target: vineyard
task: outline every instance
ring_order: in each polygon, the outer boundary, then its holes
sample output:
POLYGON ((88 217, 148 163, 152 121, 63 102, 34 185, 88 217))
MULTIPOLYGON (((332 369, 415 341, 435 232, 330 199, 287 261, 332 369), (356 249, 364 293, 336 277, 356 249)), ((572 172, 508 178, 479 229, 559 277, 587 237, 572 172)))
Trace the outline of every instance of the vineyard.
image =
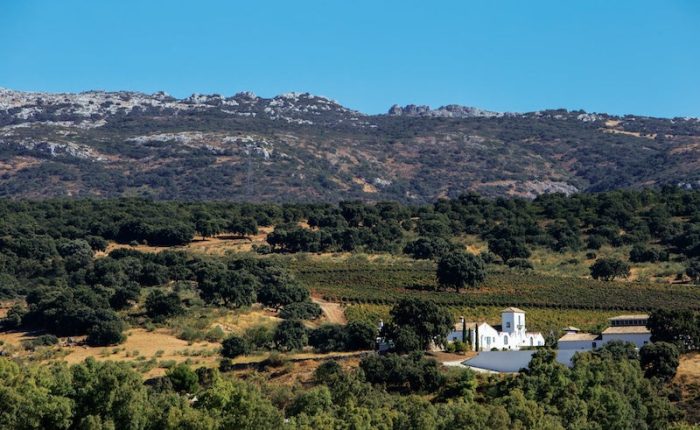
MULTIPOLYGON (((620 313, 616 311, 569 309, 526 308, 527 316, 526 323, 529 330, 542 332, 544 334, 559 333, 561 329, 567 326, 574 326, 588 332, 599 333, 608 325, 607 319, 620 313)), ((348 321, 361 321, 376 324, 381 320, 386 322, 390 320, 389 314, 391 306, 387 305, 363 304, 351 304, 344 309, 348 321)), ((484 306, 454 307, 449 308, 456 322, 463 316, 467 321, 486 322, 493 325, 501 323, 501 316, 502 306, 484 306)))
POLYGON ((454 307, 477 306, 517 306, 535 308, 577 309, 614 311, 621 310, 633 310, 644 311, 658 308, 679 309, 700 309, 700 287, 691 285, 614 282, 607 282, 571 277, 556 277, 518 271, 498 270, 490 272, 485 283, 479 289, 468 289, 458 293, 451 291, 436 291, 435 269, 431 263, 423 261, 389 265, 367 262, 337 263, 329 261, 307 261, 291 264, 298 279, 313 292, 328 300, 346 303, 391 304, 404 297, 417 297, 454 307))

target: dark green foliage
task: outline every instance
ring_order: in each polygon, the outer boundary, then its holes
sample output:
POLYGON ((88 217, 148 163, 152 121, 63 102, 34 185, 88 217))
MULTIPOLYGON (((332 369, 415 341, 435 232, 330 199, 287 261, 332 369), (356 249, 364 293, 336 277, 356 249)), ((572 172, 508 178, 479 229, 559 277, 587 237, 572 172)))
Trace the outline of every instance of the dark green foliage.
POLYGON ((48 334, 50 335, 41 335, 35 338, 28 340, 23 341, 22 344, 24 348, 29 350, 33 350, 38 347, 55 345, 58 343, 58 339, 56 336, 48 334))
POLYGON ((322 385, 299 394, 292 402, 286 410, 288 416, 296 416, 302 414, 308 416, 312 416, 320 414, 329 409, 334 404, 329 390, 326 386, 322 385))
POLYGON ((244 339, 251 349, 258 350, 263 350, 272 349, 274 346, 274 331, 266 326, 261 325, 249 328, 244 335, 244 339))
POLYGON ((593 234, 589 236, 587 243, 587 247, 588 249, 597 250, 607 243, 607 242, 606 238, 600 235, 597 235, 593 234))
POLYGON ((469 253, 463 252, 454 252, 444 255, 438 260, 436 275, 440 286, 454 288, 457 292, 465 286, 476 287, 486 279, 486 273, 483 261, 479 257, 469 253))
POLYGON ((198 273, 199 283, 199 287, 203 299, 209 303, 231 307, 236 307, 247 306, 255 302, 256 295, 255 291, 258 283, 255 277, 249 273, 244 271, 235 271, 229 270, 222 265, 220 265, 215 273, 209 273, 205 275, 198 273))
POLYGON ((335 351, 342 351, 346 350, 348 342, 348 336, 347 332, 343 326, 335 324, 324 324, 310 332, 308 338, 309 345, 319 352, 324 353, 335 351))
POLYGON ((360 362, 360 367, 363 371, 366 381, 375 384, 380 384, 390 391, 422 393, 434 392, 443 384, 443 377, 438 368, 438 364, 435 360, 423 358, 422 353, 415 353, 404 356, 392 354, 385 356, 372 355, 365 358, 360 362))
POLYGON ((153 290, 147 297, 145 302, 146 314, 155 321, 161 322, 168 318, 178 315, 184 312, 179 295, 175 292, 165 293, 159 290, 153 290))
POLYGON ((530 261, 526 259, 514 258, 515 259, 508 260, 508 267, 517 269, 526 270, 532 270, 535 268, 534 267, 530 261))
POLYGON ((284 351, 299 350, 308 344, 308 333, 302 322, 298 320, 283 320, 276 328, 274 334, 274 342, 277 348, 278 349, 284 351))
POLYGON ((647 326, 651 332, 651 338, 652 342, 663 342, 672 343, 683 353, 700 349, 700 317, 689 310, 657 310, 651 313, 647 326))
POLYGON ((253 235, 258 233, 258 225, 255 219, 247 217, 233 219, 227 226, 226 229, 230 232, 235 234, 244 235, 253 235))
POLYGON ((634 245, 630 252, 629 259, 632 262, 651 262, 668 261, 669 256, 667 251, 663 250, 659 250, 649 247, 642 245, 634 245))
POLYGON ((199 377, 190 367, 185 364, 181 363, 167 370, 165 377, 169 379, 174 390, 187 393, 193 393, 198 386, 199 377))
POLYGON ((15 277, 7 273, 0 273, 0 298, 13 298, 21 292, 19 283, 15 277))
POLYGON ((256 294, 259 302, 271 307, 277 308, 288 305, 292 303, 303 302, 308 300, 309 294, 308 290, 301 286, 292 278, 287 274, 283 272, 276 273, 272 272, 266 274, 262 281, 262 285, 256 294))
POLYGON ((489 240, 489 250, 500 257, 505 262, 512 258, 526 258, 530 257, 530 252, 525 244, 520 240, 509 238, 499 238, 497 239, 489 240))
POLYGON ((71 336, 84 334, 99 321, 119 319, 110 308, 107 299, 94 291, 85 287, 69 288, 47 288, 33 290, 27 297, 28 311, 23 320, 23 324, 32 327, 39 327, 59 336, 71 336))
MULTIPOLYGON (((343 351, 370 350, 374 349, 376 343, 377 333, 377 329, 371 324, 353 321, 346 325, 330 324, 325 324, 316 329, 312 330, 309 334, 309 345, 313 347, 320 352, 343 351)), ((420 348, 420 344, 416 341, 416 348, 410 349, 413 351, 420 348)))
POLYGON ((617 340, 606 342, 601 348, 596 349, 593 353, 609 357, 615 360, 638 360, 639 356, 636 347, 634 343, 617 340))
POLYGON ((123 323, 116 315, 109 319, 105 318, 99 319, 88 331, 86 341, 89 346, 105 346, 118 344, 123 342, 126 339, 123 333, 124 327, 123 323))
POLYGON ((249 352, 249 347, 247 341, 243 338, 235 335, 231 335, 222 341, 222 346, 221 353, 224 357, 229 358, 235 358, 241 355, 247 355, 249 352))
POLYGON ((140 287, 138 283, 133 282, 129 282, 121 288, 117 287, 117 288, 112 295, 109 300, 110 305, 113 309, 118 310, 124 309, 137 301, 140 295, 140 287))
POLYGON ((19 328, 22 324, 23 319, 26 315, 27 311, 25 307, 19 304, 15 304, 8 310, 4 319, 0 320, 0 325, 5 329, 14 329, 19 328))
POLYGON ((694 282, 697 283, 700 279, 700 260, 694 259, 688 262, 685 272, 688 277, 694 282))
POLYGON ((376 342, 378 331, 377 327, 374 325, 369 323, 356 321, 350 321, 345 327, 347 334, 347 349, 352 351, 357 350, 370 350, 374 349, 376 342))
POLYGON ((392 320, 390 324, 385 325, 386 337, 390 340, 394 341, 401 352, 408 352, 408 348, 398 345, 404 345, 423 350, 427 350, 432 342, 438 345, 442 345, 454 323, 449 312, 432 302, 413 299, 403 299, 392 308, 390 313, 392 320), (417 341, 409 340, 413 335, 417 341))
POLYGON ((628 264, 618 259, 612 258, 604 258, 602 259, 598 259, 590 268, 590 272, 593 279, 599 279, 605 281, 611 281, 618 277, 628 277, 630 273, 630 268, 628 264))
POLYGON ((675 376, 679 363, 679 353, 678 349, 674 344, 665 342, 654 342, 645 345, 639 350, 640 363, 646 377, 657 377, 665 381, 669 381, 675 376))
POLYGON ((438 259, 447 253, 454 251, 456 247, 441 237, 421 237, 409 243, 404 247, 403 252, 416 259, 438 259))
POLYGON ((279 312, 279 316, 284 319, 314 320, 321 316, 322 312, 320 307, 318 304, 311 302, 295 302, 284 306, 284 308, 279 312))

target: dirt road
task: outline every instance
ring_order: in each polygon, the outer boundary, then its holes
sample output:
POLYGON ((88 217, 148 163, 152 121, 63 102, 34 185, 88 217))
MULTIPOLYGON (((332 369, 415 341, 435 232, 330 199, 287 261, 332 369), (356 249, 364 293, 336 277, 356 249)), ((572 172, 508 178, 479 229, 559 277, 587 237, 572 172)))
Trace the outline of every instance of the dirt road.
POLYGON ((328 321, 329 322, 337 324, 346 324, 347 322, 342 306, 338 303, 330 302, 324 300, 320 298, 312 298, 313 302, 318 304, 321 308, 328 321))

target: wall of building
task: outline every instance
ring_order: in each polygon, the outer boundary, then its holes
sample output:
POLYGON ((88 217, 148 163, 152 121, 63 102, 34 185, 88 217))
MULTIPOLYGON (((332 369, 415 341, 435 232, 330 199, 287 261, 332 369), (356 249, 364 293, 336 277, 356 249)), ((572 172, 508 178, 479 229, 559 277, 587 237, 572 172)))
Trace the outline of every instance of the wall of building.
POLYGON ((558 349, 563 350, 591 350, 593 347, 593 343, 596 343, 596 347, 599 347, 601 345, 601 341, 589 340, 583 341, 558 341, 558 349))
POLYGON ((651 334, 645 333, 641 333, 637 334, 602 334, 602 343, 606 343, 612 341, 618 340, 621 341, 634 343, 638 347, 636 348, 641 348, 644 344, 650 342, 651 334))
MULTIPOLYGON (((535 351, 533 350, 527 350, 525 351, 494 351, 482 352, 472 359, 467 360, 462 364, 473 368, 499 372, 518 372, 520 369, 527 368, 535 351)), ((557 351, 556 360, 561 363, 570 367, 572 366, 571 360, 576 351, 568 350, 557 351)))

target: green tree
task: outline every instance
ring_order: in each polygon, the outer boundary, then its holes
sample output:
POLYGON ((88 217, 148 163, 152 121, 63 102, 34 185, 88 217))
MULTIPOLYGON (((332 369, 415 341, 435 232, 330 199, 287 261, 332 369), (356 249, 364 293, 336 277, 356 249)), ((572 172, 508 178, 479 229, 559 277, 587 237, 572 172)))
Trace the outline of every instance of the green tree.
POLYGON ((611 281, 618 277, 622 277, 627 278, 630 273, 630 268, 629 264, 618 259, 614 258, 601 258, 594 263, 590 268, 591 275, 594 279, 598 279, 606 281, 611 281))
POLYGON ((689 261, 685 270, 686 275, 695 283, 699 283, 697 282, 700 281, 700 260, 694 259, 689 261))
POLYGON ((531 254, 526 245, 520 239, 506 238, 500 238, 496 239, 492 239, 488 241, 489 250, 500 257, 505 262, 512 258, 521 258, 525 259, 529 258, 531 254))
POLYGON ((235 358, 241 355, 247 355, 249 352, 249 347, 247 341, 243 338, 235 335, 231 335, 222 341, 222 347, 221 352, 224 357, 229 358, 235 358))
POLYGON ((427 350, 432 342, 438 345, 444 344, 447 335, 453 326, 452 317, 448 310, 439 306, 433 302, 416 299, 402 299, 391 309, 390 313, 392 320, 390 324, 385 325, 390 340, 398 341, 403 336, 408 335, 404 330, 411 330, 419 340, 418 344, 422 350, 427 350))
POLYGON ((653 311, 650 315, 647 325, 651 332, 651 342, 666 342, 675 344, 679 351, 683 353, 700 349, 700 317, 697 317, 692 311, 686 310, 665 310, 662 309, 653 311))
POLYGON ((674 344, 665 342, 655 342, 644 345, 639 352, 641 366, 645 373, 645 377, 657 377, 668 382, 675 376, 679 363, 679 353, 678 349, 674 344))
POLYGON ((167 370, 165 377, 169 379, 173 387, 177 391, 187 393, 194 393, 198 386, 198 381, 199 379, 195 371, 194 371, 187 365, 183 363, 180 363, 167 370))
POLYGON ((179 295, 175 291, 167 294, 159 290, 154 290, 146 297, 145 306, 147 315, 155 321, 163 321, 168 318, 180 314, 184 312, 179 295))
POLYGON ((442 256, 438 262, 436 273, 439 285, 446 287, 453 287, 457 292, 465 286, 476 287, 486 279, 486 273, 483 261, 480 257, 464 252, 454 252, 442 256))
POLYGON ((123 323, 116 315, 112 318, 99 319, 88 331, 86 341, 89 346, 105 346, 114 345, 122 343, 125 339, 123 332, 124 328, 123 323))
POLYGON ((276 327, 274 337, 274 342, 277 348, 284 351, 299 350, 303 348, 308 342, 308 333, 302 322, 298 320, 284 320, 276 327))

